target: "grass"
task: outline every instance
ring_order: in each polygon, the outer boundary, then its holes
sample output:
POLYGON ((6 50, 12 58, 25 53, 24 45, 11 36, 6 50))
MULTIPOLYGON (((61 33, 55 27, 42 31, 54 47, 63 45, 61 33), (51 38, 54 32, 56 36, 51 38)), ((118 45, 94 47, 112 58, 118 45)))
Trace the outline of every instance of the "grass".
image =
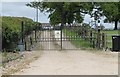
POLYGON ((79 37, 75 38, 76 37, 69 37, 72 36, 77 36, 77 32, 76 32, 73 30, 65 29, 64 27, 63 31, 66 37, 67 36, 68 36, 71 42, 75 47, 79 48, 83 47, 81 48, 89 48, 90 47, 90 43, 88 39, 86 39, 86 40, 79 37))
POLYGON ((118 30, 102 30, 101 33, 110 34, 118 34, 118 30))

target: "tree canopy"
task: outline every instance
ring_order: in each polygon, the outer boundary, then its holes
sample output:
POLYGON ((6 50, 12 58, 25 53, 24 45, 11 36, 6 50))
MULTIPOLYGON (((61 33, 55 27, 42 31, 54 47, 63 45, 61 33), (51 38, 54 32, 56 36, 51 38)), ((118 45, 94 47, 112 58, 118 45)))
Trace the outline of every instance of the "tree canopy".
POLYGON ((87 14, 91 15, 92 18, 92 16, 96 19, 94 20, 98 20, 101 16, 105 16, 106 17, 105 22, 115 22, 115 29, 117 29, 117 24, 119 20, 120 22, 120 12, 118 8, 120 6, 120 2, 101 2, 103 3, 99 2, 31 2, 25 5, 29 6, 30 6, 30 7, 39 9, 42 12, 49 12, 50 14, 49 13, 50 23, 52 24, 56 24, 60 23, 62 24, 69 23, 67 24, 73 23, 73 21, 80 23, 84 21, 83 20, 86 13, 87 14), (97 12, 96 10, 93 14, 93 9, 97 9, 97 12))
POLYGON ((62 24, 68 23, 69 24, 74 22, 72 21, 75 21, 81 23, 83 21, 84 15, 85 14, 89 13, 93 7, 92 8, 92 3, 88 2, 89 3, 76 2, 70 3, 72 2, 56 2, 58 3, 54 2, 31 2, 26 5, 34 8, 38 8, 41 12, 48 12, 50 13, 49 17, 50 19, 50 23, 53 24, 63 23, 62 24))
POLYGON ((120 2, 106 2, 102 3, 96 3, 99 4, 100 8, 98 9, 101 9, 103 11, 103 15, 106 17, 104 21, 105 22, 114 22, 115 24, 114 30, 115 29, 117 29, 117 24, 120 20, 120 12, 119 8, 120 6, 120 2))

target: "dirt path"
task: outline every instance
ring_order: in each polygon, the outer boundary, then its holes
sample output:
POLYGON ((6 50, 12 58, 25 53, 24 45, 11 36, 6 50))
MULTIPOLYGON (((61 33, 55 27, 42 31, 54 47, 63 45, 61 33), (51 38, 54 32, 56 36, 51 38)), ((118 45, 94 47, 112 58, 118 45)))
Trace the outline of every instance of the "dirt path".
MULTIPOLYGON (((42 53, 44 54, 37 60, 33 62, 29 65, 27 69, 24 69, 19 72, 18 72, 13 75, 117 75, 118 73, 118 58, 117 53, 114 53, 108 52, 104 54, 99 55, 97 54, 89 53, 90 51, 86 52, 88 51, 79 50, 77 51, 73 50, 65 51, 52 51, 52 50, 50 51, 46 50, 42 53)), ((54 42, 50 42, 42 44, 43 47, 48 49, 49 48, 53 48, 53 49, 57 47, 55 46, 54 42)), ((69 42, 66 42, 64 45, 64 48, 67 47, 68 43, 71 47, 75 47, 69 42)), ((46 36, 42 36, 45 37, 50 37, 52 36, 47 34, 46 36)))

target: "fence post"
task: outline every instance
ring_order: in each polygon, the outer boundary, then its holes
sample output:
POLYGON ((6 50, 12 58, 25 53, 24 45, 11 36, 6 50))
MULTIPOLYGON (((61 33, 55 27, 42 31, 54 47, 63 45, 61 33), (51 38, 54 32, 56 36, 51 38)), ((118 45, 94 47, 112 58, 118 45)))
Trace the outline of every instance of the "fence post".
POLYGON ((98 34, 97 39, 97 46, 99 50, 100 48, 100 31, 98 29, 98 33, 97 36, 98 34))
POLYGON ((93 48, 95 48, 95 38, 93 41, 93 48))
POLYGON ((102 48, 106 47, 105 46, 105 35, 106 34, 102 33, 102 48))

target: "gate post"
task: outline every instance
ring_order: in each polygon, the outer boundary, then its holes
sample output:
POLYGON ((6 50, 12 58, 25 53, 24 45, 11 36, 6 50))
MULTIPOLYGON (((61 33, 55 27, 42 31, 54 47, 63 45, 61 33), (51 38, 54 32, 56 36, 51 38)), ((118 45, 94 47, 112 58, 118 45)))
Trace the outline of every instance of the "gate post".
POLYGON ((97 41, 97 46, 99 50, 100 48, 100 42, 101 40, 100 35, 101 37, 100 28, 101 30, 100 24, 100 20, 98 20, 98 24, 97 28, 98 32, 97 41))
POLYGON ((94 37, 93 44, 93 48, 95 48, 95 39, 94 37))

